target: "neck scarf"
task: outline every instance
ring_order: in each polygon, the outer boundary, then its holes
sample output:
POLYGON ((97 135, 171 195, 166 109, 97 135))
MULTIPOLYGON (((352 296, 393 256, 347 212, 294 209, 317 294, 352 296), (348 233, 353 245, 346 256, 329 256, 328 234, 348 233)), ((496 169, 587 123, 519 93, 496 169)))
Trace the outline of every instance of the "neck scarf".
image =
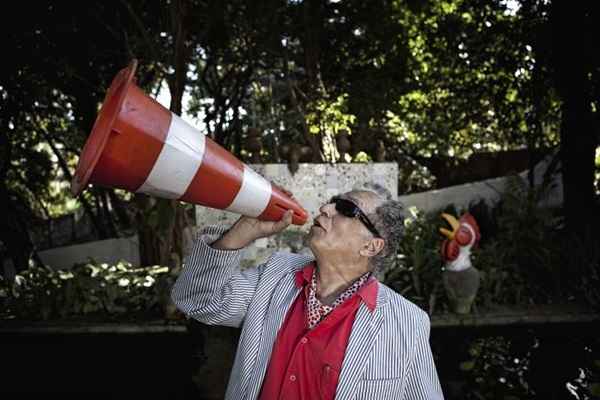
POLYGON ((337 298, 330 306, 322 304, 320 300, 316 297, 317 287, 317 281, 316 268, 313 272, 311 281, 308 289, 307 306, 307 316, 309 329, 312 329, 322 320, 337 307, 345 301, 353 296, 368 280, 372 273, 368 272, 359 278, 342 293, 337 298))

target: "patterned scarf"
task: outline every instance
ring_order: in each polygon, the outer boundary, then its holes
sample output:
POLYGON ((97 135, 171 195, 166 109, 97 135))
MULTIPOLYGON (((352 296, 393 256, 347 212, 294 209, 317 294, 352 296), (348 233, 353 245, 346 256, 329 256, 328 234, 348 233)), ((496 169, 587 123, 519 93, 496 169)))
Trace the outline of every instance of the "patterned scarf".
POLYGON ((309 329, 312 329, 322 320, 338 306, 351 297, 366 283, 371 275, 370 271, 364 274, 342 293, 336 299, 331 306, 322 304, 316 297, 317 286, 316 269, 313 272, 308 292, 307 311, 307 316, 309 329))

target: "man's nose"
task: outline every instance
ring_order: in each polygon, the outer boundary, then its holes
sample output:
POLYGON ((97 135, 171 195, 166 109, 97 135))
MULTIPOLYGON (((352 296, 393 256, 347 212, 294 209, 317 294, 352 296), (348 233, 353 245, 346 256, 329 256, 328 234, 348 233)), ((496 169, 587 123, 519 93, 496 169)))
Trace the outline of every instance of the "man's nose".
POLYGON ((333 204, 331 203, 325 203, 327 204, 323 204, 319 209, 319 210, 321 214, 326 216, 327 217, 331 217, 334 211, 335 213, 335 208, 333 204))

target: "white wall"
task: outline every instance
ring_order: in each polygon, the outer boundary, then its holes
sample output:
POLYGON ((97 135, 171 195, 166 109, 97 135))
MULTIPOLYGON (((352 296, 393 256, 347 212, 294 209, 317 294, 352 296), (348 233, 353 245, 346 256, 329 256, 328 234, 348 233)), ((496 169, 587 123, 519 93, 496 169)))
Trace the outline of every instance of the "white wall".
MULTIPOLYGON (((38 253, 44 264, 55 269, 68 269, 77 263, 84 263, 93 260, 100 263, 106 263, 113 264, 123 260, 130 262, 134 265, 139 265, 140 261, 139 255, 137 234, 128 238, 110 239, 54 248, 42 251, 38 253)), ((12 270, 12 262, 5 260, 4 267, 7 272, 12 270)))
MULTIPOLYGON (((506 176, 482 181, 453 186, 447 188, 402 196, 398 199, 407 207, 415 207, 425 212, 429 212, 441 209, 450 204, 454 204, 457 209, 466 209, 470 203, 484 200, 490 204, 497 202, 502 194, 505 190, 507 180, 506 176)), ((543 203, 544 206, 558 206, 562 204, 563 199, 562 178, 561 174, 554 174, 552 180, 555 185, 543 203)), ((534 184, 538 185, 542 182, 543 176, 550 162, 550 156, 540 162, 534 169, 534 184)), ((527 170, 518 175, 527 179, 527 170)))

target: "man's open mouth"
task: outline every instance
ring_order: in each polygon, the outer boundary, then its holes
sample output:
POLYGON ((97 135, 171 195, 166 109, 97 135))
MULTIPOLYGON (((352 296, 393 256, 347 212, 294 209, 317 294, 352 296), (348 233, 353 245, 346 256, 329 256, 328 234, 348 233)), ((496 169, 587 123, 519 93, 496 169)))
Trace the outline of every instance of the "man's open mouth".
POLYGON ((324 230, 325 230, 323 226, 321 225, 317 219, 314 219, 313 222, 313 226, 318 227, 324 230))

